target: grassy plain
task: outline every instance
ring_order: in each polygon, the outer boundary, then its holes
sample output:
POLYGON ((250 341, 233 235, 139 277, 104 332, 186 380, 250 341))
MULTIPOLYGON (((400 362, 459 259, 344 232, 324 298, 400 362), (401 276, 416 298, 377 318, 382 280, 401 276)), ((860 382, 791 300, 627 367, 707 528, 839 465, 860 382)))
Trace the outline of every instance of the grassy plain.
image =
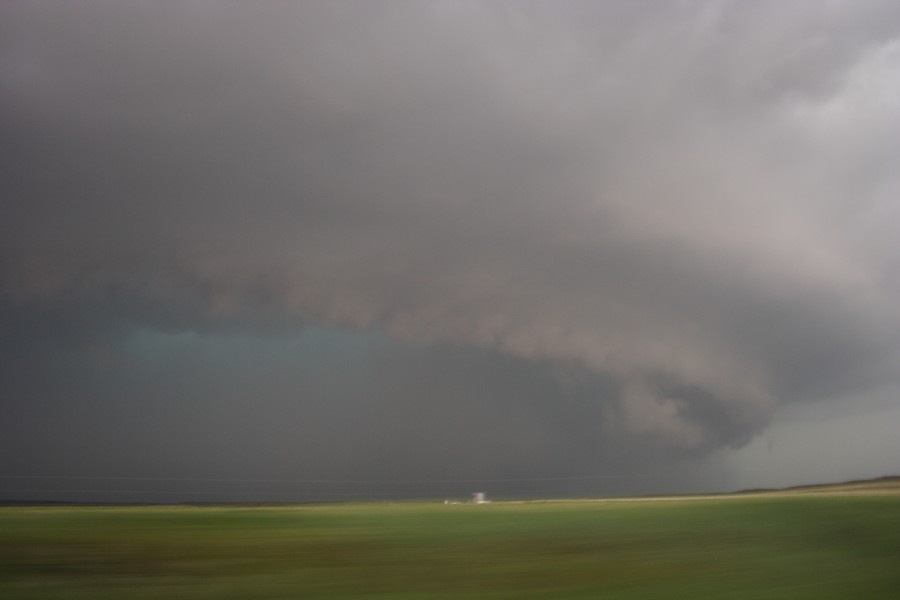
POLYGON ((0 599, 113 599, 436 598, 541 598, 767 598, 900 598, 900 494, 855 495, 777 494, 698 499, 468 504, 395 503, 260 507, 0 507, 0 599))

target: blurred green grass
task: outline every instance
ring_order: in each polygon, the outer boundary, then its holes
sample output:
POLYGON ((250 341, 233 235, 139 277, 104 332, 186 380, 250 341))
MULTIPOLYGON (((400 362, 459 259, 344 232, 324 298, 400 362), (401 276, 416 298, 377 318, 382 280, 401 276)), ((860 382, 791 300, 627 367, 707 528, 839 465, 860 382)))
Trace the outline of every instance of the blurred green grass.
POLYGON ((347 598, 727 598, 900 598, 900 495, 843 497, 780 496, 667 501, 503 503, 485 505, 410 503, 263 507, 0 507, 0 598, 35 599, 143 599, 167 597, 190 599, 347 598))

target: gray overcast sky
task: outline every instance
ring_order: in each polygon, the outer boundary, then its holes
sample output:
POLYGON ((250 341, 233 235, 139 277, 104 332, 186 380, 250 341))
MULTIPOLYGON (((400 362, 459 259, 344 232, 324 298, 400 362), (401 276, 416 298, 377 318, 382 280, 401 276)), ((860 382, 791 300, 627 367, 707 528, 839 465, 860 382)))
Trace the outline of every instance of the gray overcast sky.
POLYGON ((0 496, 113 500, 352 498, 398 494, 462 495, 480 488, 496 494, 556 495, 707 490, 900 473, 900 133, 900 5, 893 1, 449 2, 84 2, 8 1, 0 5, 0 496))

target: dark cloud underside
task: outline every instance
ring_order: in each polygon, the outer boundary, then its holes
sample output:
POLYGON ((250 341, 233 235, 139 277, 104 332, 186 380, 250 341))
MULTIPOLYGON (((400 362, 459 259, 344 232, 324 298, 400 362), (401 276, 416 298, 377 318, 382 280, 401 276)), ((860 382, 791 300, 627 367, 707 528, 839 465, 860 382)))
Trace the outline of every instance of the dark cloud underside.
POLYGON ((6 466, 73 470, 62 448, 78 448, 70 460, 105 471, 178 472, 178 455, 199 472, 314 472, 396 479, 437 471, 439 479, 558 473, 619 473, 669 460, 696 460, 717 448, 741 446, 766 427, 779 406, 866 394, 894 383, 900 345, 897 165, 900 159, 900 10, 891 2, 482 3, 478 2, 320 2, 255 5, 232 3, 9 2, 0 7, 0 281, 5 439, 6 466), (137 348, 153 335, 169 340, 155 359, 137 348), (340 340, 320 354, 310 349, 323 334, 340 340), (359 339, 380 341, 360 354, 359 339))

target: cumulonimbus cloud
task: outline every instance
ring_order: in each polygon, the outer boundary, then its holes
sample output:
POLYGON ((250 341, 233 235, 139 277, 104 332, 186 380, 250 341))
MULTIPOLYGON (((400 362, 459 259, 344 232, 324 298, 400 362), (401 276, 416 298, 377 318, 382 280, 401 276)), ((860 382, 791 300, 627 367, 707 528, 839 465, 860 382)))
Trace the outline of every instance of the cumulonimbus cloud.
POLYGON ((618 381, 622 393, 609 412, 613 427, 688 448, 741 443, 765 424, 777 403, 877 384, 898 355, 898 246, 896 238, 900 113, 900 12, 891 3, 811 4, 692 2, 663 7, 632 3, 495 4, 359 2, 268 6, 264 10, 216 5, 16 4, 5 7, 0 68, 3 170, 2 289, 6 303, 17 306, 122 305, 118 319, 159 327, 158 307, 181 328, 209 319, 247 323, 307 322, 378 330, 411 343, 443 342, 487 348, 535 362, 574 366, 618 381))

